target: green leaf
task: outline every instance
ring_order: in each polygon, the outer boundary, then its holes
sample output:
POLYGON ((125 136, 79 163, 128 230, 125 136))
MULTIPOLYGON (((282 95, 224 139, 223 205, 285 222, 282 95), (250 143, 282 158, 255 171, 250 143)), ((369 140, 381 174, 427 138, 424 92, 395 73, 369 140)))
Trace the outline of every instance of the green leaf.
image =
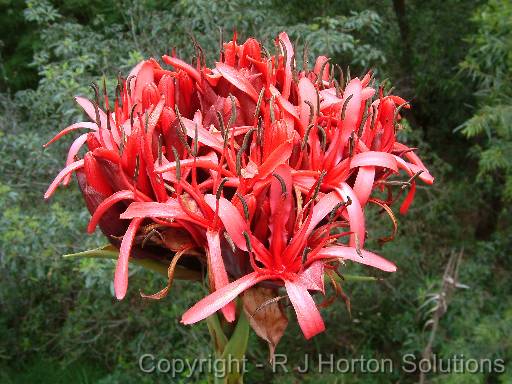
POLYGON ((235 329, 225 348, 221 358, 225 360, 225 369, 228 375, 224 378, 223 382, 228 384, 241 383, 244 371, 244 363, 243 359, 245 355, 247 348, 250 329, 249 323, 243 310, 241 310, 237 324, 235 329))
POLYGON ((340 278, 337 274, 333 274, 333 276, 337 281, 356 282, 357 282, 378 281, 382 279, 376 277, 370 276, 355 275, 347 274, 343 274, 343 279, 340 278))
POLYGON ((222 329, 217 313, 212 314, 214 315, 209 316, 206 320, 207 324, 212 340, 217 357, 221 357, 225 349, 228 340, 225 334, 222 329))
MULTIPOLYGON (((79 257, 94 258, 118 260, 119 251, 111 245, 106 245, 101 247, 76 253, 64 255, 65 258, 81 258, 79 257)), ((144 268, 155 272, 167 278, 168 265, 152 259, 129 258, 129 261, 144 268)), ((178 265, 175 271, 174 278, 185 280, 201 280, 201 276, 199 272, 190 270, 178 265)))
POLYGON ((245 315, 244 311, 240 311, 239 319, 237 323, 236 327, 223 352, 222 357, 227 359, 230 355, 232 359, 241 359, 245 354, 247 347, 248 340, 249 334, 249 323, 245 315))

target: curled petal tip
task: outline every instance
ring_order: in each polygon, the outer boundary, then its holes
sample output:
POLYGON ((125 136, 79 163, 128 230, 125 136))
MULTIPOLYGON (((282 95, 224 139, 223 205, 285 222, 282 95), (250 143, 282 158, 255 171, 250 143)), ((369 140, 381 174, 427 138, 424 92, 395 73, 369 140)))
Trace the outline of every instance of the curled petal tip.
POLYGON ((122 271, 118 268, 116 268, 116 271, 114 281, 114 292, 117 299, 118 300, 122 300, 126 295, 128 283, 128 279, 127 272, 122 271))
POLYGON ((124 291, 122 290, 118 292, 117 290, 115 293, 117 300, 123 300, 126 295, 126 288, 124 291))

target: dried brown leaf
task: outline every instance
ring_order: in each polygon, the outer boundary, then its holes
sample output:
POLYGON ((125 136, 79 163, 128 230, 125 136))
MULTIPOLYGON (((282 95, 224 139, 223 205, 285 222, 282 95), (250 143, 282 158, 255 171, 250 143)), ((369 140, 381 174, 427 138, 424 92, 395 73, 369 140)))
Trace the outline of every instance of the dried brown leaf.
POLYGON ((271 363, 273 361, 275 349, 287 326, 288 320, 283 309, 279 304, 275 290, 269 288, 259 287, 254 287, 245 291, 243 298, 243 305, 250 324, 258 336, 268 342, 271 363))

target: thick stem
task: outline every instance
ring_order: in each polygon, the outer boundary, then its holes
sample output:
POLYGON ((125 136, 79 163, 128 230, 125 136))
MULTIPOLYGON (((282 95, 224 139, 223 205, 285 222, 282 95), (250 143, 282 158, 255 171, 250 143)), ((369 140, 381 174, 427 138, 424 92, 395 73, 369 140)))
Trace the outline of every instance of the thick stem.
POLYGON ((217 314, 215 314, 207 318, 207 322, 215 352, 215 358, 224 361, 221 363, 214 364, 214 369, 218 369, 212 372, 214 384, 243 384, 243 376, 246 370, 246 361, 245 356, 247 348, 249 335, 249 323, 243 310, 240 310, 238 321, 234 330, 228 340, 223 330, 217 314))

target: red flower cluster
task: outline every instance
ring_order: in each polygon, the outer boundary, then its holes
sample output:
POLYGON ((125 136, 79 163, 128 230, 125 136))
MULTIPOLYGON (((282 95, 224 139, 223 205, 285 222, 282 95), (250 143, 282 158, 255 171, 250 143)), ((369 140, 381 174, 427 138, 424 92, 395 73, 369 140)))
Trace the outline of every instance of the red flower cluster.
POLYGON ((71 172, 76 172, 85 199, 92 216, 88 229, 93 232, 98 223, 103 231, 120 250, 115 276, 115 292, 118 299, 125 297, 128 283, 128 261, 134 248, 143 252, 138 235, 143 227, 170 228, 186 235, 175 258, 189 251, 207 267, 211 293, 183 314, 182 323, 193 324, 220 310, 228 322, 235 319, 234 299, 249 288, 265 280, 275 287, 284 286, 305 337, 309 338, 324 330, 324 324, 310 291, 324 292, 324 270, 336 268, 343 261, 350 260, 391 272, 397 270, 393 263, 364 249, 366 235, 364 209, 369 202, 377 204, 392 215, 389 205, 398 199, 392 187, 400 182, 387 180, 403 169, 410 177, 398 190, 398 194, 410 187, 400 209, 404 213, 414 198, 416 179, 432 184, 433 178, 411 148, 395 141, 400 108, 409 106, 401 98, 373 88, 371 72, 361 78, 335 80, 333 67, 325 56, 318 57, 313 69, 297 70, 294 49, 287 35, 282 32, 275 41, 277 53, 271 56, 255 38, 238 45, 236 38, 225 44, 214 68, 207 68, 199 48, 194 66, 172 56, 163 56, 163 62, 174 69, 166 69, 152 59, 139 63, 126 79, 120 77, 113 105, 104 93, 104 109, 100 109, 100 93, 96 86, 96 102, 80 97, 75 98, 92 121, 74 124, 61 131, 50 143, 79 128, 91 130, 75 139, 69 151, 66 165, 44 194, 47 199, 61 183, 68 184, 71 172), (387 191, 387 199, 371 197, 373 190, 387 191), (77 161, 77 154, 85 143, 88 149, 83 158, 77 161))

